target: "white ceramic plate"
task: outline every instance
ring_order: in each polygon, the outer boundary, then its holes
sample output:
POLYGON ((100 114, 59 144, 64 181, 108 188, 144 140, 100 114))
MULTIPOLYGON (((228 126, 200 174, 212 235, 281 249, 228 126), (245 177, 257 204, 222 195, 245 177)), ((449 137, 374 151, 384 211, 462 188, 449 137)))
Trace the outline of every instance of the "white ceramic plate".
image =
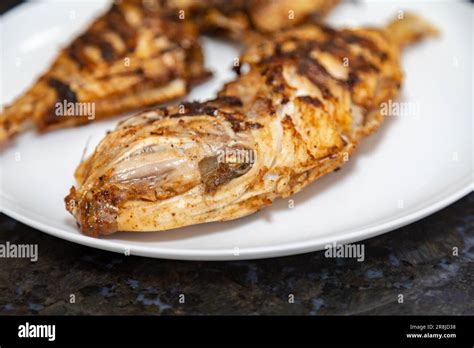
MULTIPOLYGON (((291 201, 282 200, 254 215, 231 222, 214 223, 155 233, 120 233, 107 238, 95 239, 80 234, 73 219, 65 210, 63 200, 73 182, 73 172, 87 143, 89 153, 109 129, 113 129, 117 119, 39 136, 30 132, 21 136, 0 154, 1 172, 1 211, 18 220, 47 233, 64 239, 97 248, 152 257, 197 260, 216 260, 262 258, 308 252, 324 248, 327 244, 359 241, 398 228, 439 210, 470 192, 473 180, 472 141, 473 137, 472 110, 472 6, 465 3, 441 2, 385 2, 341 5, 329 18, 329 22, 335 26, 364 24, 381 25, 401 9, 412 9, 437 25, 443 33, 441 38, 427 41, 405 51, 402 64, 407 75, 401 100, 408 109, 405 113, 388 117, 381 130, 364 142, 356 155, 340 171, 327 175, 293 197, 294 207, 290 209, 291 201)), ((2 102, 9 102, 26 88, 47 66, 59 48, 64 45, 108 4, 94 1, 50 1, 23 4, 2 17, 2 102)), ((223 82, 234 77, 229 68, 239 48, 221 41, 205 39, 206 64, 216 73, 213 80, 193 90, 189 99, 205 99, 213 96, 223 82)))

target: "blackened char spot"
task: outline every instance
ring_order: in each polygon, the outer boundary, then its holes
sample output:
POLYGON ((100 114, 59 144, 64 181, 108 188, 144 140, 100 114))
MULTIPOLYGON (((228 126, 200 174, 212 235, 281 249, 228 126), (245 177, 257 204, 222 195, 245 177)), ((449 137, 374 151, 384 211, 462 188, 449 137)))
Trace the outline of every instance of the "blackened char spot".
POLYGON ((77 98, 76 93, 71 89, 69 85, 57 79, 53 78, 49 78, 47 81, 48 85, 55 90, 56 94, 56 102, 45 112, 44 116, 41 121, 42 125, 39 126, 45 126, 53 124, 60 122, 62 118, 56 116, 56 103, 64 103, 62 102, 71 103, 77 103, 77 98))
POLYGON ((184 108, 184 112, 182 114, 181 112, 175 113, 170 115, 170 117, 175 117, 192 116, 203 115, 216 116, 218 109, 215 107, 208 105, 204 103, 196 102, 197 101, 193 102, 187 102, 182 104, 184 108))
POLYGON ((333 37, 337 35, 337 30, 334 29, 326 25, 322 24, 319 25, 320 29, 327 35, 331 37, 333 37))
POLYGON ((266 76, 266 84, 271 85, 282 75, 283 67, 280 65, 274 65, 269 68, 264 70, 263 72, 266 76))
POLYGON ((77 102, 77 97, 75 93, 70 87, 68 84, 66 84, 59 80, 54 78, 49 78, 48 81, 48 85, 53 88, 55 89, 57 96, 58 101, 63 102, 65 99, 65 101, 74 103, 77 102))
MULTIPOLYGON (((161 107, 159 107, 158 110, 160 112, 164 115, 162 116, 167 116, 169 115, 169 111, 167 107, 163 106, 161 107)), ((154 120, 151 121, 154 122, 154 120)))
POLYGON ((212 116, 215 116, 218 109, 215 107, 211 106, 198 102, 192 102, 190 103, 185 103, 183 104, 186 110, 188 115, 197 115, 204 114, 212 116))
POLYGON ((116 58, 116 53, 113 47, 109 42, 102 38, 99 32, 93 31, 91 30, 78 37, 72 44, 68 51, 69 57, 75 61, 82 68, 92 64, 92 63, 85 54, 84 48, 87 46, 95 46, 99 49, 102 58, 106 61, 110 61, 116 58))
POLYGON ((285 87, 283 84, 279 84, 281 85, 277 85, 272 88, 272 91, 275 93, 280 93, 284 91, 285 87))
POLYGON ((82 69, 87 66, 88 62, 86 58, 79 42, 79 37, 77 40, 72 43, 69 49, 67 49, 67 53, 70 59, 74 61, 79 67, 81 69, 82 69))
POLYGON ((322 107, 323 105, 323 103, 317 98, 309 96, 299 96, 298 99, 308 104, 310 104, 317 107, 322 107))
POLYGON ((240 64, 238 65, 234 65, 232 69, 239 77, 241 74, 241 68, 240 64))
POLYGON ((113 60, 115 57, 115 52, 113 46, 108 42, 104 41, 100 41, 98 44, 99 48, 101 52, 101 55, 104 60, 109 61, 113 60))
POLYGON ((75 215, 78 222, 83 233, 89 236, 96 237, 100 235, 104 235, 113 233, 117 231, 117 226, 118 206, 126 197, 125 193, 115 186, 96 191, 91 190, 85 197, 79 198, 74 187, 71 188, 70 193, 65 199, 66 209, 75 215))
POLYGON ((358 35, 352 31, 342 31, 341 36, 344 41, 349 44, 356 44, 369 50, 374 54, 378 56, 384 62, 388 57, 387 53, 381 50, 374 41, 371 40, 366 37, 363 37, 358 35))
MULTIPOLYGON (((380 70, 375 65, 370 62, 367 58, 362 55, 353 55, 347 45, 348 43, 338 38, 326 41, 320 45, 320 49, 329 53, 337 57, 341 60, 345 59, 349 59, 350 63, 351 70, 369 71, 373 71, 377 72, 380 70)), ((379 52, 378 48, 372 53, 376 54, 379 52)))
POLYGON ((219 96, 212 101, 214 102, 220 102, 229 106, 235 106, 240 107, 238 106, 243 106, 241 99, 235 96, 219 96))
POLYGON ((282 46, 280 42, 278 42, 275 44, 274 53, 276 55, 281 55, 282 53, 282 46))
POLYGON ((346 83, 348 87, 352 89, 359 81, 359 79, 356 73, 351 71, 348 76, 347 80, 344 82, 346 83))
POLYGON ((319 45, 319 47, 322 51, 327 52, 341 59, 348 57, 350 55, 350 51, 345 43, 339 41, 339 40, 335 39, 331 39, 324 42, 319 45))
POLYGON ((254 129, 259 129, 263 127, 263 125, 259 123, 247 123, 245 124, 249 127, 247 128, 254 129))
POLYGON ((241 114, 222 113, 222 114, 231 125, 232 128, 234 132, 240 132, 245 131, 249 129, 259 129, 263 127, 261 124, 257 123, 249 122, 245 121, 245 116, 241 114))
POLYGON ((108 28, 117 33, 124 42, 129 52, 135 48, 137 41, 137 33, 135 29, 129 25, 118 5, 114 3, 111 9, 107 15, 106 14, 106 19, 108 28))
POLYGON ((232 129, 237 132, 242 130, 242 122, 245 121, 241 119, 236 117, 232 114, 228 113, 225 113, 224 116, 229 123, 231 123, 232 129))
POLYGON ((129 25, 123 14, 120 6, 115 3, 108 12, 93 23, 91 27, 84 33, 74 40, 70 47, 67 50, 68 56, 79 65, 80 68, 94 68, 94 63, 85 53, 84 48, 87 46, 95 46, 100 50, 101 56, 106 62, 118 58, 118 52, 116 52, 113 46, 102 34, 108 31, 117 34, 126 46, 126 49, 129 53, 135 49, 137 41, 137 31, 129 25))

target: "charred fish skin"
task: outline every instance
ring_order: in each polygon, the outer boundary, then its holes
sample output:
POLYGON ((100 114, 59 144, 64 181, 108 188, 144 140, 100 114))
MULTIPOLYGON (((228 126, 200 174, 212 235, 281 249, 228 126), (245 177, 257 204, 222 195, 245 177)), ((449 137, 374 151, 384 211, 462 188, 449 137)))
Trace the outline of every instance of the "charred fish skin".
POLYGON ((433 28, 417 17, 406 14, 403 20, 391 23, 386 29, 333 29, 323 26, 309 25, 278 33, 249 47, 240 59, 249 66, 248 72, 240 75, 221 90, 216 99, 201 103, 197 102, 153 110, 130 118, 105 137, 90 157, 79 166, 76 172, 77 185, 66 198, 67 209, 75 216, 84 234, 95 236, 122 231, 153 231, 166 230, 200 223, 235 219, 256 212, 280 197, 287 197, 298 192, 313 181, 343 165, 362 139, 378 128, 383 120, 380 111, 380 103, 397 97, 403 80, 399 62, 400 46, 436 32, 433 28))
POLYGON ((5 107, 0 117, 0 143, 10 139, 32 124, 41 132, 88 123, 94 120, 171 100, 185 95, 192 86, 208 78, 211 74, 205 70, 198 29, 191 21, 168 18, 160 9, 147 5, 148 1, 123 0, 113 4, 107 12, 92 22, 88 29, 60 52, 46 73, 39 78, 33 86, 11 104, 5 107), (58 112, 58 105, 93 105, 94 115, 58 112))

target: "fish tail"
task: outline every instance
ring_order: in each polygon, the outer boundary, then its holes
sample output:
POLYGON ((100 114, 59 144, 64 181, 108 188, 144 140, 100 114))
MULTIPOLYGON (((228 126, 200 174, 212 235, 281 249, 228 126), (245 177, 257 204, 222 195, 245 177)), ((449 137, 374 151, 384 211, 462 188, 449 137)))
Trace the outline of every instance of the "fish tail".
POLYGON ((408 12, 400 11, 396 17, 387 25, 386 29, 390 37, 400 48, 417 42, 429 37, 434 37, 439 36, 439 32, 437 28, 424 19, 418 16, 408 12))

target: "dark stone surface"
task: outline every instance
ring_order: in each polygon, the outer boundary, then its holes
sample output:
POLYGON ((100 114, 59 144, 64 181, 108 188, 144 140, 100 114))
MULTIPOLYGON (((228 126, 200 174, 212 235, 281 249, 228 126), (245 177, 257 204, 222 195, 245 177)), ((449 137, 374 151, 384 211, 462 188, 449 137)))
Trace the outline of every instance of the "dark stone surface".
POLYGON ((35 264, 26 259, 0 259, 0 315, 17 314, 290 314, 320 314, 474 314, 474 194, 472 193, 453 205, 427 218, 393 232, 365 241, 365 262, 358 262, 354 259, 326 258, 323 251, 295 256, 253 261, 223 262, 192 262, 149 259, 96 250, 64 241, 37 231, 0 214, 0 243, 38 244, 39 258, 35 264), (179 302, 180 293, 185 295, 185 304, 179 302), (288 303, 290 293, 294 295, 294 303, 288 303), (458 256, 452 255, 455 247, 460 251, 458 256), (75 295, 75 303, 70 303, 71 294, 75 295), (403 295, 403 303, 398 303, 399 295, 403 295))

